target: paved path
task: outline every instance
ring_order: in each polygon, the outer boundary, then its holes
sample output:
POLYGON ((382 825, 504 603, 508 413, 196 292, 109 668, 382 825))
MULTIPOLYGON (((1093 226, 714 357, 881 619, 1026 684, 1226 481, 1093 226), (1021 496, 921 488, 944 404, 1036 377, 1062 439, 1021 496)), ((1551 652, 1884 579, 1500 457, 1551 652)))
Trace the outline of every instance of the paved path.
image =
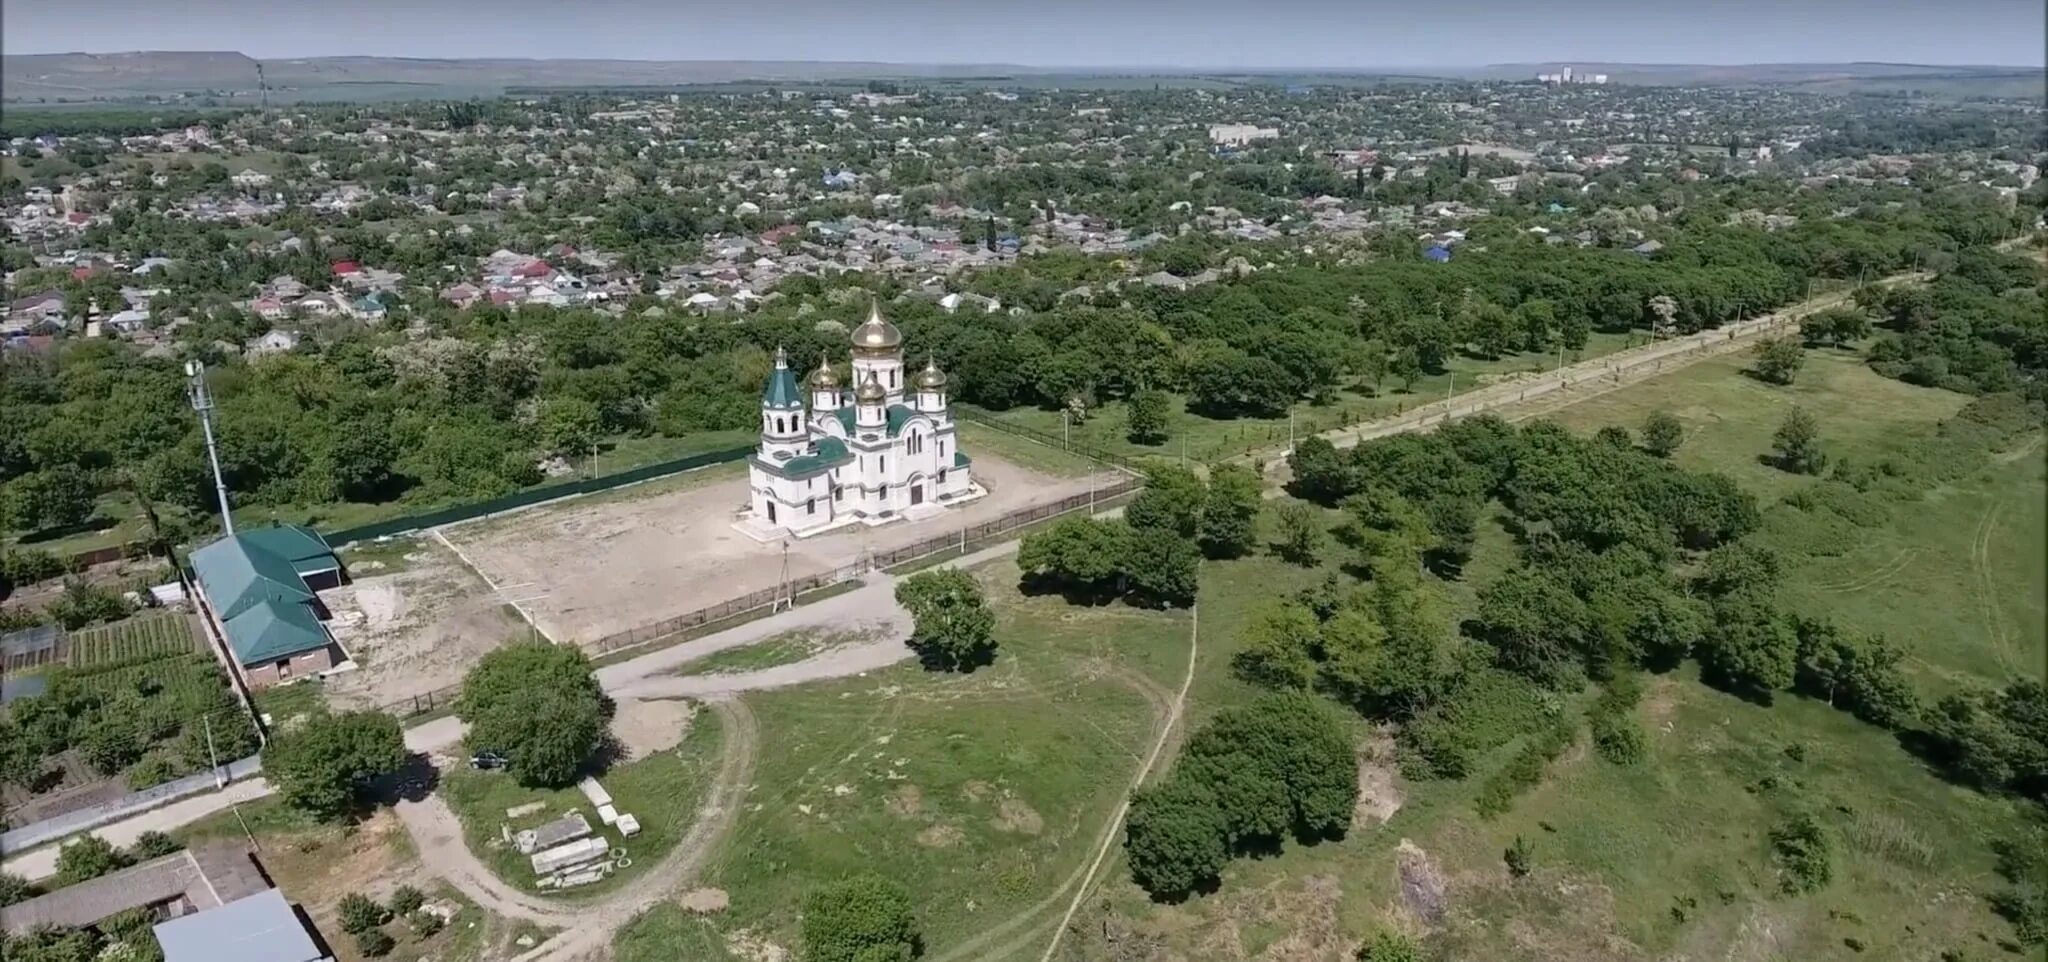
MULTIPOLYGON (((167 832, 227 809, 233 805, 254 800, 270 794, 271 790, 264 777, 258 776, 231 783, 223 790, 185 799, 91 830, 90 834, 97 835, 119 848, 131 845, 142 833, 152 831, 167 832)), ((11 856, 5 860, 4 870, 36 882, 55 874, 58 845, 49 844, 11 856)))

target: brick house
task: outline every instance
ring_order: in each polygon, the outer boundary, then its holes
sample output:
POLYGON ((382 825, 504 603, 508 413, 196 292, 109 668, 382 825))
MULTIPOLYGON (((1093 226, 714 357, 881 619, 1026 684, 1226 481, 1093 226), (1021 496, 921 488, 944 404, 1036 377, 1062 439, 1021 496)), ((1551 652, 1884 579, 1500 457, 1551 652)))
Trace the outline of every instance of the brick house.
POLYGON ((223 537, 190 554, 203 612, 227 647, 237 672, 249 688, 257 689, 326 671, 346 657, 323 624, 326 611, 315 590, 339 585, 344 573, 331 548, 315 530, 297 525, 275 525, 223 537))

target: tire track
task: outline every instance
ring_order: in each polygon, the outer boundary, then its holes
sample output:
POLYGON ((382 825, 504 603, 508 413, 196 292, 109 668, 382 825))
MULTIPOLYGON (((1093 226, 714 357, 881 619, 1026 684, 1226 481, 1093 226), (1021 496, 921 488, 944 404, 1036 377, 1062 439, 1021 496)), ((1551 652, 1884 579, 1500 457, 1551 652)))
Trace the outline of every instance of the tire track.
MULTIPOLYGON (((1079 866, 1048 895, 964 942, 927 958, 925 962, 963 962, 968 959, 987 960, 1011 957, 1037 940, 1050 920, 1039 918, 1058 905, 1063 894, 1074 888, 1074 893, 1065 913, 1057 923, 1052 943, 1047 947, 1044 958, 1051 959, 1063 933, 1085 897, 1121 827, 1129 805, 1129 792, 1103 827, 1094 858, 1084 866, 1079 866)), ((1179 690, 1168 700, 1157 739, 1130 784, 1133 791, 1146 782, 1169 747, 1177 745, 1199 652, 1197 606, 1190 609, 1190 645, 1187 668, 1179 690)), ((1150 703, 1155 695, 1166 694, 1157 683, 1132 670, 1129 674, 1121 679, 1139 689, 1150 703)))
POLYGON ((1892 558, 1870 571, 1850 579, 1817 585, 1815 589, 1829 593, 1850 593, 1868 589, 1889 580, 1904 570, 1920 552, 1917 547, 1901 548, 1892 558))
POLYGON ((1990 548, 1992 539, 1998 531, 1998 518, 2004 508, 2003 502, 1994 501, 1985 511, 1978 522, 1971 546, 1971 560, 1975 578, 1975 592, 1980 614, 2000 666, 2009 672, 2019 673, 2018 660, 2005 625, 2004 616, 1998 605, 1996 584, 1990 565, 1990 548))

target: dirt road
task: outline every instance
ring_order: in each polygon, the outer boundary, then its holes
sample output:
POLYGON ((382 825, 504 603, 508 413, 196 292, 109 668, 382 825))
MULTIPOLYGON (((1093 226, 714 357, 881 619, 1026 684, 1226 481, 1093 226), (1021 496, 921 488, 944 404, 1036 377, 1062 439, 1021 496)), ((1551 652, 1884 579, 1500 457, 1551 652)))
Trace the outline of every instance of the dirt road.
MULTIPOLYGON (((1341 448, 1393 434, 1432 429, 1449 421, 1515 407, 1519 417, 1527 417, 1703 360, 1750 347, 1763 337, 1798 333, 1798 321, 1808 315, 1847 303, 1851 295, 1845 291, 1821 295, 1769 315, 1648 344, 1570 365, 1550 372, 1491 385, 1411 409, 1402 414, 1320 434, 1341 448)), ((1284 447, 1260 451, 1251 457, 1265 462, 1268 478, 1278 483, 1287 479, 1284 447)), ((1923 272, 1894 275, 1874 282, 1879 287, 1926 280, 1931 276, 1923 272)))

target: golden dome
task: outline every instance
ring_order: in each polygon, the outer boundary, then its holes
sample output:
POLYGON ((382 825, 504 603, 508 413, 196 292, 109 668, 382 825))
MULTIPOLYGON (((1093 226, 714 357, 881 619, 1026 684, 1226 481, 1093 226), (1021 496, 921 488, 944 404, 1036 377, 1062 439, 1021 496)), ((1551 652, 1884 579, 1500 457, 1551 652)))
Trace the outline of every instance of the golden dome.
POLYGON ((878 302, 872 303, 870 313, 866 321, 854 329, 851 335, 852 346, 858 351, 878 353, 895 351, 900 347, 902 340, 901 332, 880 314, 878 302))
POLYGON ((812 388, 826 389, 839 387, 839 381, 829 362, 829 358, 821 356, 821 365, 811 373, 807 380, 812 388))
POLYGON ((885 400, 887 396, 886 391, 877 379, 874 373, 870 372, 858 389, 856 395, 857 402, 878 404, 885 400))
POLYGON ((928 362, 925 368, 917 377, 915 381, 916 386, 922 389, 943 389, 947 383, 947 376, 936 366, 935 359, 928 357, 928 362))

